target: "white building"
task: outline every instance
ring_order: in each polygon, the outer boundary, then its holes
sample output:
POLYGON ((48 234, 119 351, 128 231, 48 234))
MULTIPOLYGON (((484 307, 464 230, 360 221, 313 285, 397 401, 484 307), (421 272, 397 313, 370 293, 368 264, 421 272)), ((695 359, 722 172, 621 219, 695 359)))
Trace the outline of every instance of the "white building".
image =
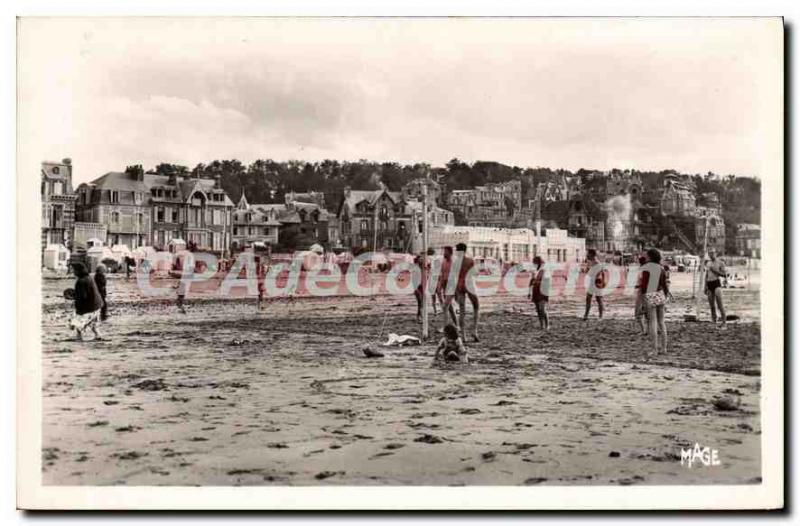
POLYGON ((454 246, 459 243, 467 244, 467 254, 472 257, 496 259, 501 262, 516 263, 530 261, 538 254, 549 262, 579 262, 585 260, 585 239, 568 237, 566 230, 556 229, 546 229, 544 235, 538 237, 533 230, 525 228, 512 229, 504 228, 463 226, 445 226, 432 228, 429 232, 429 247, 439 250, 446 246, 454 246))

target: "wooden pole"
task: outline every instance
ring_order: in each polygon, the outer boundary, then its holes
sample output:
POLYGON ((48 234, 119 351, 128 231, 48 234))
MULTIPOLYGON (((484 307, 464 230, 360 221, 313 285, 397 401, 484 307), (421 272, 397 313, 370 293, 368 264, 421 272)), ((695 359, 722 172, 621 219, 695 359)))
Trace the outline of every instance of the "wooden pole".
POLYGON ((703 254, 698 266, 697 294, 695 296, 695 310, 699 320, 699 295, 703 288, 703 282, 705 279, 705 261, 707 258, 707 247, 708 235, 709 217, 706 215, 704 228, 703 247, 703 254))
POLYGON ((422 189, 423 197, 423 237, 422 250, 423 252, 421 274, 422 294, 422 339, 427 340, 429 336, 429 326, 428 305, 429 301, 428 278, 428 234, 428 187, 427 180, 422 189))

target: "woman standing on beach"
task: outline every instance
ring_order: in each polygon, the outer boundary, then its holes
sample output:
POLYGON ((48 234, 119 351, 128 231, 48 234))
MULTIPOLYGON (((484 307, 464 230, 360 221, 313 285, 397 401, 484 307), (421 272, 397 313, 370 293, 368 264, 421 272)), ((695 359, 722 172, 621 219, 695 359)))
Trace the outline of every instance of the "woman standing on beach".
POLYGON ((654 354, 667 351, 668 338, 665 320, 665 313, 667 298, 669 294, 669 285, 667 274, 661 266, 661 254, 657 249, 652 248, 647 251, 647 261, 658 266, 658 274, 655 286, 651 288, 650 281, 650 271, 645 269, 642 273, 641 290, 643 294, 643 303, 646 309, 649 322, 649 332, 652 338, 654 354), (659 347, 659 331, 661 336, 661 344, 659 347))
POLYGON ((533 260, 534 268, 530 283, 530 297, 535 306, 541 330, 549 331, 549 315, 547 309, 549 301, 549 295, 550 286, 549 279, 545 280, 544 260, 539 256, 535 256, 533 260))

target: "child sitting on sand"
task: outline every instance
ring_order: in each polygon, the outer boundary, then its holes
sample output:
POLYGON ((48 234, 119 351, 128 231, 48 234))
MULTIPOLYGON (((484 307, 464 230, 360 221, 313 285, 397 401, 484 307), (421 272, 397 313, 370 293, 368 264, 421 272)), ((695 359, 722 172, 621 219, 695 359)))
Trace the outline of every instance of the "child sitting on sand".
POLYGON ((462 339, 456 326, 452 324, 448 324, 444 329, 444 336, 438 344, 434 358, 434 363, 442 359, 446 362, 458 362, 467 363, 469 362, 466 349, 462 339))

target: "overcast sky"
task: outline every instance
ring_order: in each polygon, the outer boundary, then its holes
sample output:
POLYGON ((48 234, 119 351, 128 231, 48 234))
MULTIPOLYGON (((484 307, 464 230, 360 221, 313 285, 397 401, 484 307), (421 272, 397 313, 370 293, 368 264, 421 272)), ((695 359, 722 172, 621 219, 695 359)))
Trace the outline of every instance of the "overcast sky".
POLYGON ((775 134, 782 94, 780 22, 744 20, 614 19, 551 20, 199 19, 26 19, 20 24, 19 77, 20 145, 29 160, 72 158, 78 183, 134 163, 150 168, 160 161, 192 165, 216 159, 235 158, 248 163, 258 158, 316 160, 326 159, 445 163, 454 156, 466 161, 492 160, 529 167, 675 169, 692 173, 762 175, 764 156, 780 148, 780 136, 775 134))

